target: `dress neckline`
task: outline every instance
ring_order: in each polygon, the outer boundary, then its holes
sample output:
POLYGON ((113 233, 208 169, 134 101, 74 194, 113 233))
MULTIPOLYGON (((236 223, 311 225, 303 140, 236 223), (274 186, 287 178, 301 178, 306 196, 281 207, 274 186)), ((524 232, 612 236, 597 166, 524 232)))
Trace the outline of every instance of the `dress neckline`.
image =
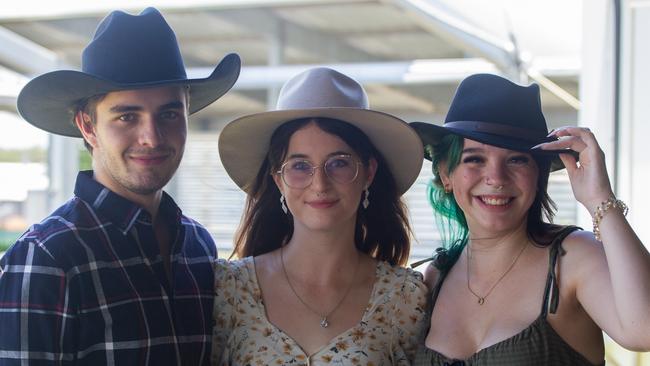
POLYGON ((552 329, 553 329, 547 321, 545 317, 540 314, 537 318, 530 323, 530 324, 520 331, 504 339, 483 348, 474 353, 468 357, 463 359, 453 358, 446 355, 434 349, 430 348, 425 345, 424 347, 428 352, 436 354, 443 358, 446 361, 461 361, 466 363, 476 358, 482 354, 494 348, 500 347, 507 343, 513 343, 524 337, 528 333, 534 328, 540 326, 544 323, 552 329))
MULTIPOLYGON (((428 347, 424 344, 422 346, 427 353, 431 353, 444 359, 445 362, 461 361, 466 363, 495 348, 499 348, 509 344, 517 343, 529 335, 534 330, 543 327, 547 328, 552 336, 557 338, 570 350, 585 362, 585 364, 592 364, 587 358, 571 346, 559 335, 548 321, 547 317, 549 313, 555 313, 559 302, 559 288, 555 273, 558 258, 564 250, 561 245, 564 239, 571 233, 580 228, 573 226, 568 226, 558 235, 548 247, 548 259, 549 265, 547 271, 547 276, 542 299, 542 305, 540 314, 529 325, 513 335, 483 348, 464 359, 459 359, 451 358, 436 350, 428 347)), ((441 273, 432 293, 432 297, 429 310, 431 315, 432 313, 438 296, 449 270, 441 273)))
POLYGON ((548 319, 542 313, 537 318, 526 327, 517 333, 509 337, 479 350, 468 357, 463 359, 452 358, 434 349, 429 348, 424 345, 425 352, 439 356, 446 363, 460 362, 467 364, 475 360, 485 353, 493 349, 503 347, 511 344, 515 344, 529 337, 531 332, 535 330, 543 327, 547 329, 552 337, 555 337, 561 341, 574 355, 582 360, 582 364, 589 365, 603 365, 605 364, 594 364, 590 361, 582 354, 569 345, 555 330, 548 321, 548 319))
POLYGON ((262 290, 259 284, 254 258, 250 257, 242 258, 248 272, 255 291, 258 291, 260 295, 260 300, 258 304, 260 318, 270 326, 274 332, 277 332, 283 338, 291 343, 291 345, 301 352, 305 357, 310 358, 331 346, 335 344, 337 339, 352 332, 356 329, 363 326, 367 323, 367 319, 374 300, 377 294, 377 289, 382 272, 385 272, 385 262, 377 260, 375 271, 375 277, 369 299, 360 320, 354 325, 333 337, 316 351, 308 355, 296 340, 279 327, 269 320, 263 299, 262 290))

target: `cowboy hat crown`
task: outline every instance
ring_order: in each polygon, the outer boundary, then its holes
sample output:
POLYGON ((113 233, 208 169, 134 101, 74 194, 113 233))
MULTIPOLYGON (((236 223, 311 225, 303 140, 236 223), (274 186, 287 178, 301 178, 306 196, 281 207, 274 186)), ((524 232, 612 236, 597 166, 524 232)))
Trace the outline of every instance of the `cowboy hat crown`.
POLYGON ((175 34, 159 12, 153 8, 147 8, 136 16, 120 11, 115 11, 109 14, 98 26, 93 39, 83 51, 82 56, 82 70, 86 73, 122 84, 157 82, 163 80, 180 80, 186 78, 185 68, 175 34), (156 60, 156 63, 148 63, 147 60, 156 60))
MULTIPOLYGON (((536 83, 523 87, 495 74, 473 74, 461 81, 454 96, 443 126, 422 122, 409 123, 417 132, 425 146, 430 144, 433 148, 445 135, 452 134, 494 146, 546 156, 552 160, 552 170, 560 169, 564 167, 557 155, 559 153, 572 153, 565 150, 531 150, 535 145, 555 140, 548 137, 548 129, 541 107, 540 88, 536 83)), ((431 159, 430 155, 424 158, 431 159)))
POLYGON ((82 137, 73 122, 75 105, 81 100, 93 96, 121 90, 128 90, 170 85, 190 85, 189 113, 194 113, 209 105, 228 91, 238 78, 240 69, 239 55, 233 54, 226 55, 209 77, 201 79, 188 79, 175 34, 158 10, 154 8, 147 8, 138 15, 131 15, 121 11, 113 11, 100 22, 93 38, 82 53, 82 71, 58 70, 38 76, 25 85, 18 96, 17 109, 24 119, 37 127, 50 132, 66 136, 82 137))

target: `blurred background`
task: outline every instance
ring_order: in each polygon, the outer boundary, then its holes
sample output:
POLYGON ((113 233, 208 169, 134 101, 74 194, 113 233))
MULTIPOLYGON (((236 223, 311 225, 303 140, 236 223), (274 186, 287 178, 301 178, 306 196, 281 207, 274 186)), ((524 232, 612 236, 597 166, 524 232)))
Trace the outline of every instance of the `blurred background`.
MULTIPOLYGON (((100 19, 115 8, 138 14, 146 5, 159 8, 176 32, 191 77, 205 77, 226 53, 239 52, 243 62, 242 74, 232 91, 208 108, 192 116, 185 157, 174 179, 166 189, 186 213, 206 226, 216 240, 221 257, 229 256, 245 197, 223 171, 216 146, 221 127, 238 116, 273 109, 281 83, 302 70, 318 65, 330 66, 360 81, 368 92, 372 108, 385 111, 409 121, 442 122, 458 82, 470 74, 486 72, 499 74, 522 84, 537 83, 542 87, 542 104, 549 128, 565 125, 586 126, 593 130, 606 154, 608 167, 617 195, 631 206, 628 218, 642 239, 650 244, 650 227, 641 221, 650 216, 650 195, 643 190, 643 182, 650 181, 650 155, 642 148, 650 133, 650 67, 650 0, 546 0, 206 0, 52 1, 22 0, 0 8, 0 228, 0 254, 31 224, 38 221, 71 196, 77 170, 90 168, 90 159, 80 140, 49 135, 21 120, 15 109, 16 96, 24 84, 35 75, 57 69, 79 69, 81 51, 92 36, 100 19)), ((416 185, 406 194, 415 236, 411 262, 431 256, 440 239, 424 192, 431 177, 430 165, 425 164, 416 185)), ((576 223, 590 230, 591 216, 576 204, 564 172, 552 174, 549 191, 558 207, 556 223, 576 223)), ((607 351, 608 365, 650 365, 650 355, 623 351, 610 342, 607 351)))

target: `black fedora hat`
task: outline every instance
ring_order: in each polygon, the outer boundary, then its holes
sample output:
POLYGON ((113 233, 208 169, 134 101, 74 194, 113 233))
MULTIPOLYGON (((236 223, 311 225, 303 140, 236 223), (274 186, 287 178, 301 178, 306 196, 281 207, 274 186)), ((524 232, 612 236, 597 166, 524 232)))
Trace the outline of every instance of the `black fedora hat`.
MULTIPOLYGON (((490 74, 474 74, 464 79, 458 87, 445 120, 443 126, 422 122, 409 123, 417 132, 424 144, 434 146, 447 134, 453 134, 483 143, 512 150, 526 152, 551 159, 551 170, 558 170, 564 167, 557 154, 566 153, 576 154, 570 150, 552 150, 530 149, 536 145, 557 140, 547 136, 549 132, 542 112, 539 86, 534 83, 528 86, 521 86, 499 76, 490 74)), ((430 156, 424 156, 430 160, 430 156)))
POLYGON ((114 91, 138 89, 171 85, 190 85, 189 114, 199 111, 219 98, 231 88, 239 76, 241 63, 238 54, 227 54, 216 67, 209 77, 198 79, 188 79, 175 34, 158 10, 154 8, 147 8, 138 15, 131 15, 121 11, 113 11, 100 22, 93 38, 84 50, 82 56, 82 71, 66 70, 53 71, 36 77, 24 86, 17 99, 17 108, 20 114, 25 120, 39 128, 60 135, 75 137, 82 137, 73 122, 75 104, 85 98, 114 91))

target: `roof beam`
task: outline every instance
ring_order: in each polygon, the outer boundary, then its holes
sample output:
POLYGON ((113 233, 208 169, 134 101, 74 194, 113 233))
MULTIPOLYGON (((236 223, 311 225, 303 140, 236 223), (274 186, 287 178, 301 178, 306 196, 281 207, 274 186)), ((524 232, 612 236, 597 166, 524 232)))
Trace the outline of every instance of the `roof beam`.
POLYGON ((404 90, 382 84, 372 84, 365 88, 369 95, 374 96, 368 98, 373 101, 371 106, 379 104, 384 105, 388 105, 387 109, 394 110, 407 110, 418 113, 430 114, 434 112, 435 110, 434 104, 430 101, 414 95, 404 90))
POLYGON ((516 47, 511 41, 500 39, 480 28, 470 24, 455 16, 429 0, 386 0, 400 7, 413 17, 421 26, 474 56, 482 57, 492 62, 505 73, 518 73, 519 62, 516 47))
MULTIPOLYGON (((454 83, 473 73, 489 72, 494 73, 499 72, 492 63, 481 59, 445 59, 443 60, 419 60, 403 62, 337 63, 313 65, 285 65, 269 67, 265 66, 253 66, 243 67, 239 78, 233 89, 238 90, 263 89, 271 87, 278 87, 295 75, 310 68, 321 66, 330 67, 354 78, 362 83, 391 84, 421 84, 454 83)), ((194 68, 188 70, 190 77, 204 77, 213 71, 209 68, 194 68)))
POLYGON ((516 81, 530 77, 573 108, 579 111, 580 101, 551 80, 539 70, 524 62, 513 35, 510 40, 502 40, 480 28, 472 25, 452 15, 430 0, 386 0, 400 6, 413 16, 422 26, 473 55, 482 57, 492 62, 507 76, 516 81))
MULTIPOLYGON (((371 60, 374 56, 348 45, 343 37, 338 37, 301 26, 286 20, 274 14, 272 10, 259 9, 255 10, 250 10, 242 11, 232 11, 220 17, 221 20, 229 22, 238 26, 253 28, 260 32, 268 35, 268 37, 278 37, 278 25, 281 25, 284 36, 285 47, 289 48, 293 48, 312 55, 314 59, 322 60, 326 62, 328 60, 345 58, 364 61, 365 60, 371 60)), ((212 16, 219 16, 219 13, 211 13, 212 16)))
POLYGON ((0 95, 0 111, 5 111, 15 113, 17 113, 15 106, 16 101, 16 97, 12 96, 0 95))
MULTIPOLYGON (((467 76, 476 73, 499 73, 498 69, 491 62, 481 59, 445 59, 441 60, 419 60, 404 62, 383 62, 313 65, 252 66, 243 67, 239 78, 232 90, 261 90, 280 87, 293 76, 309 68, 320 66, 330 67, 354 78, 364 84, 379 84, 394 85, 417 84, 450 84, 457 83, 467 76)), ((572 64, 566 69, 540 70, 545 75, 551 77, 555 76, 565 78, 569 75, 576 77, 579 73, 579 66, 572 64)), ((192 78, 204 77, 212 72, 212 68, 190 68, 187 75, 192 78)), ((1 103, 15 105, 16 92, 7 91, 0 101, 1 103)))
POLYGON ((67 18, 81 16, 103 16, 115 9, 121 9, 127 11, 138 11, 147 7, 152 6, 162 10, 207 9, 222 10, 220 9, 268 8, 284 6, 310 6, 315 5, 358 2, 368 2, 368 0, 185 0, 181 1, 175 0, 126 0, 98 1, 58 0, 54 2, 45 2, 38 0, 23 0, 13 3, 9 6, 0 7, 0 20, 41 20, 67 18))
POLYGON ((0 64, 4 65, 8 68, 27 75, 33 75, 38 74, 56 69, 60 69, 65 67, 54 52, 37 44, 32 41, 17 34, 3 27, 0 27, 0 64))

